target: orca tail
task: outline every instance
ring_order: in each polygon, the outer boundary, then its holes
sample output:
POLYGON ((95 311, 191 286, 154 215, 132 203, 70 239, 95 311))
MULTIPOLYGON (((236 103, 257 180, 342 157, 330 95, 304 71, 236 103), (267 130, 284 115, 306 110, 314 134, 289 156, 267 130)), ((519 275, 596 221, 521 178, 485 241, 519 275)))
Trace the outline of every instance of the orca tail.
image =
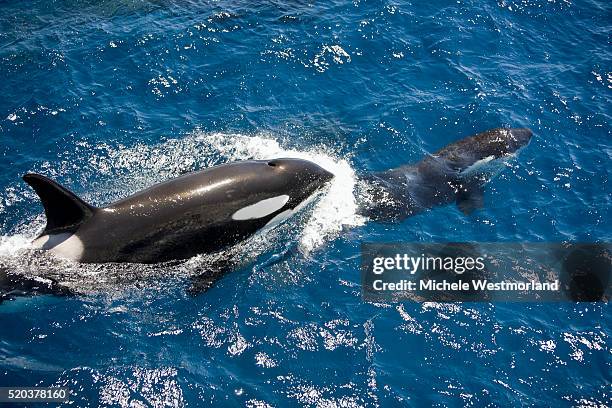
POLYGON ((73 193, 47 177, 33 173, 29 173, 23 176, 23 180, 33 188, 41 200, 45 213, 47 219, 47 223, 42 235, 61 232, 71 232, 77 229, 82 223, 93 215, 96 210, 96 208, 88 204, 73 193))

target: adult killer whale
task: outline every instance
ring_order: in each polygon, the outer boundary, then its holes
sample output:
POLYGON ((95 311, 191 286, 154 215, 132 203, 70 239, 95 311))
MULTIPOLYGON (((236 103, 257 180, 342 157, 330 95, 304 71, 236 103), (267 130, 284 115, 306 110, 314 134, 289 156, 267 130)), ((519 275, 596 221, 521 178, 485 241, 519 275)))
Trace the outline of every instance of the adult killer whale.
POLYGON ((525 128, 496 128, 457 141, 426 157, 416 164, 406 165, 389 170, 363 175, 359 184, 358 196, 362 197, 358 211, 362 215, 372 220, 384 222, 400 221, 410 216, 418 214, 435 206, 455 203, 463 213, 469 214, 484 205, 483 186, 504 167, 504 163, 516 155, 519 150, 528 144, 532 136, 532 130, 525 128))
POLYGON ((215 252, 240 242, 266 226, 277 223, 288 217, 333 178, 332 174, 312 162, 299 159, 276 159, 244 161, 220 165, 182 176, 153 186, 102 208, 89 205, 67 189, 39 174, 26 174, 23 178, 37 193, 42 202, 47 220, 46 228, 33 243, 34 247, 51 251, 59 256, 80 262, 119 262, 152 263, 189 258, 197 254, 215 252))

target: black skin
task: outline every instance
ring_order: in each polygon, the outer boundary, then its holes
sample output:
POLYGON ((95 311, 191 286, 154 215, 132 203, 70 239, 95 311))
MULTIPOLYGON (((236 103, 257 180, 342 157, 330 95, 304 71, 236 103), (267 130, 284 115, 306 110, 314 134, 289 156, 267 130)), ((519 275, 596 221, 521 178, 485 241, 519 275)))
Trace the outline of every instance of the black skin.
MULTIPOLYGON (((78 261, 99 263, 110 262, 154 263, 193 257, 198 254, 215 252, 234 245, 252 235, 278 214, 288 209, 293 209, 325 185, 334 176, 315 164, 304 160, 292 159, 277 159, 268 161, 247 161, 231 163, 188 174, 153 186, 102 208, 86 207, 90 210, 76 226, 72 220, 66 232, 75 234, 83 244, 83 253, 78 261), (234 220, 231 214, 256 202, 281 195, 289 195, 289 200, 283 207, 264 217, 246 220, 234 220)), ((63 232, 55 226, 54 233, 63 232)), ((47 218, 51 218, 52 208, 47 214, 47 218)))

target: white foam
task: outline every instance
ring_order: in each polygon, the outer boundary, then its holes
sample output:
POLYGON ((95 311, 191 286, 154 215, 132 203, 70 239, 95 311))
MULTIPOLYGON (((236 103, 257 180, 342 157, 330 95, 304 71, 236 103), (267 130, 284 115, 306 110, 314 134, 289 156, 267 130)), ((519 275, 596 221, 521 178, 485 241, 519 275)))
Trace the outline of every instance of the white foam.
MULTIPOLYGON (((356 180, 355 174, 348 160, 330 148, 325 147, 291 148, 280 142, 276 136, 266 134, 250 135, 219 133, 205 133, 197 131, 180 139, 169 139, 157 145, 113 146, 104 144, 92 146, 85 143, 80 153, 88 152, 88 161, 84 164, 79 160, 58 164, 62 170, 57 172, 52 171, 55 165, 46 163, 45 168, 55 177, 64 172, 79 174, 89 183, 84 195, 95 204, 106 203, 147 187, 157 182, 176 177, 185 172, 226 162, 251 159, 298 158, 313 162, 335 175, 329 187, 315 205, 305 221, 305 225, 299 236, 299 248, 307 253, 337 236, 345 226, 356 226, 364 224, 364 219, 356 214, 357 207, 353 191, 356 180)), ((11 236, 0 236, 0 257, 12 257, 31 248, 31 243, 44 224, 46 218, 40 213, 34 220, 21 220, 25 223, 14 229, 11 236)), ((33 196, 25 186, 16 196, 15 200, 22 201, 27 194, 33 196)), ((79 247, 75 244, 68 255, 77 255, 79 247)), ((11 203, 3 210, 8 212, 11 203)), ((8 203, 6 191, 4 203, 8 203)), ((11 186, 9 193, 16 189, 11 186)))
POLYGON ((4 258, 7 257, 14 257, 18 255, 25 250, 29 249, 33 237, 22 234, 17 234, 19 235, 7 236, 0 236, 0 257, 4 258))
POLYGON ((329 149, 321 148, 315 148, 300 150, 283 147, 272 135, 258 135, 252 136, 233 134, 211 133, 213 134, 200 133, 195 136, 210 145, 212 149, 231 161, 253 159, 266 160, 276 158, 297 158, 312 161, 331 173, 335 176, 325 194, 318 202, 307 220, 300 237, 300 249, 307 253, 337 236, 345 226, 355 226, 362 225, 366 219, 356 214, 357 206, 353 191, 356 181, 355 173, 348 161, 329 149))

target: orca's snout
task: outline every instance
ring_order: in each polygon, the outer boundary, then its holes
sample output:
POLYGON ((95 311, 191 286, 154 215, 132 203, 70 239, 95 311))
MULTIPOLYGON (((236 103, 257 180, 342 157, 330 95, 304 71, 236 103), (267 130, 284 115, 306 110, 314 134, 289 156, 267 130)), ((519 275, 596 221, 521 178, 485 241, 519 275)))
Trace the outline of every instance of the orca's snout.
POLYGON ((314 181, 322 185, 333 179, 334 175, 315 163, 305 160, 299 159, 287 158, 285 159, 274 159, 267 162, 268 166, 275 167, 280 170, 299 175, 301 179, 314 181))
POLYGON ((309 178, 313 181, 317 188, 321 187, 333 179, 334 175, 320 166, 316 164, 311 162, 307 162, 308 166, 307 172, 310 176, 309 178))
POLYGON ((318 168, 316 172, 318 178, 321 182, 326 183, 333 179, 334 178, 334 174, 326 170, 319 166, 317 166, 318 168))

